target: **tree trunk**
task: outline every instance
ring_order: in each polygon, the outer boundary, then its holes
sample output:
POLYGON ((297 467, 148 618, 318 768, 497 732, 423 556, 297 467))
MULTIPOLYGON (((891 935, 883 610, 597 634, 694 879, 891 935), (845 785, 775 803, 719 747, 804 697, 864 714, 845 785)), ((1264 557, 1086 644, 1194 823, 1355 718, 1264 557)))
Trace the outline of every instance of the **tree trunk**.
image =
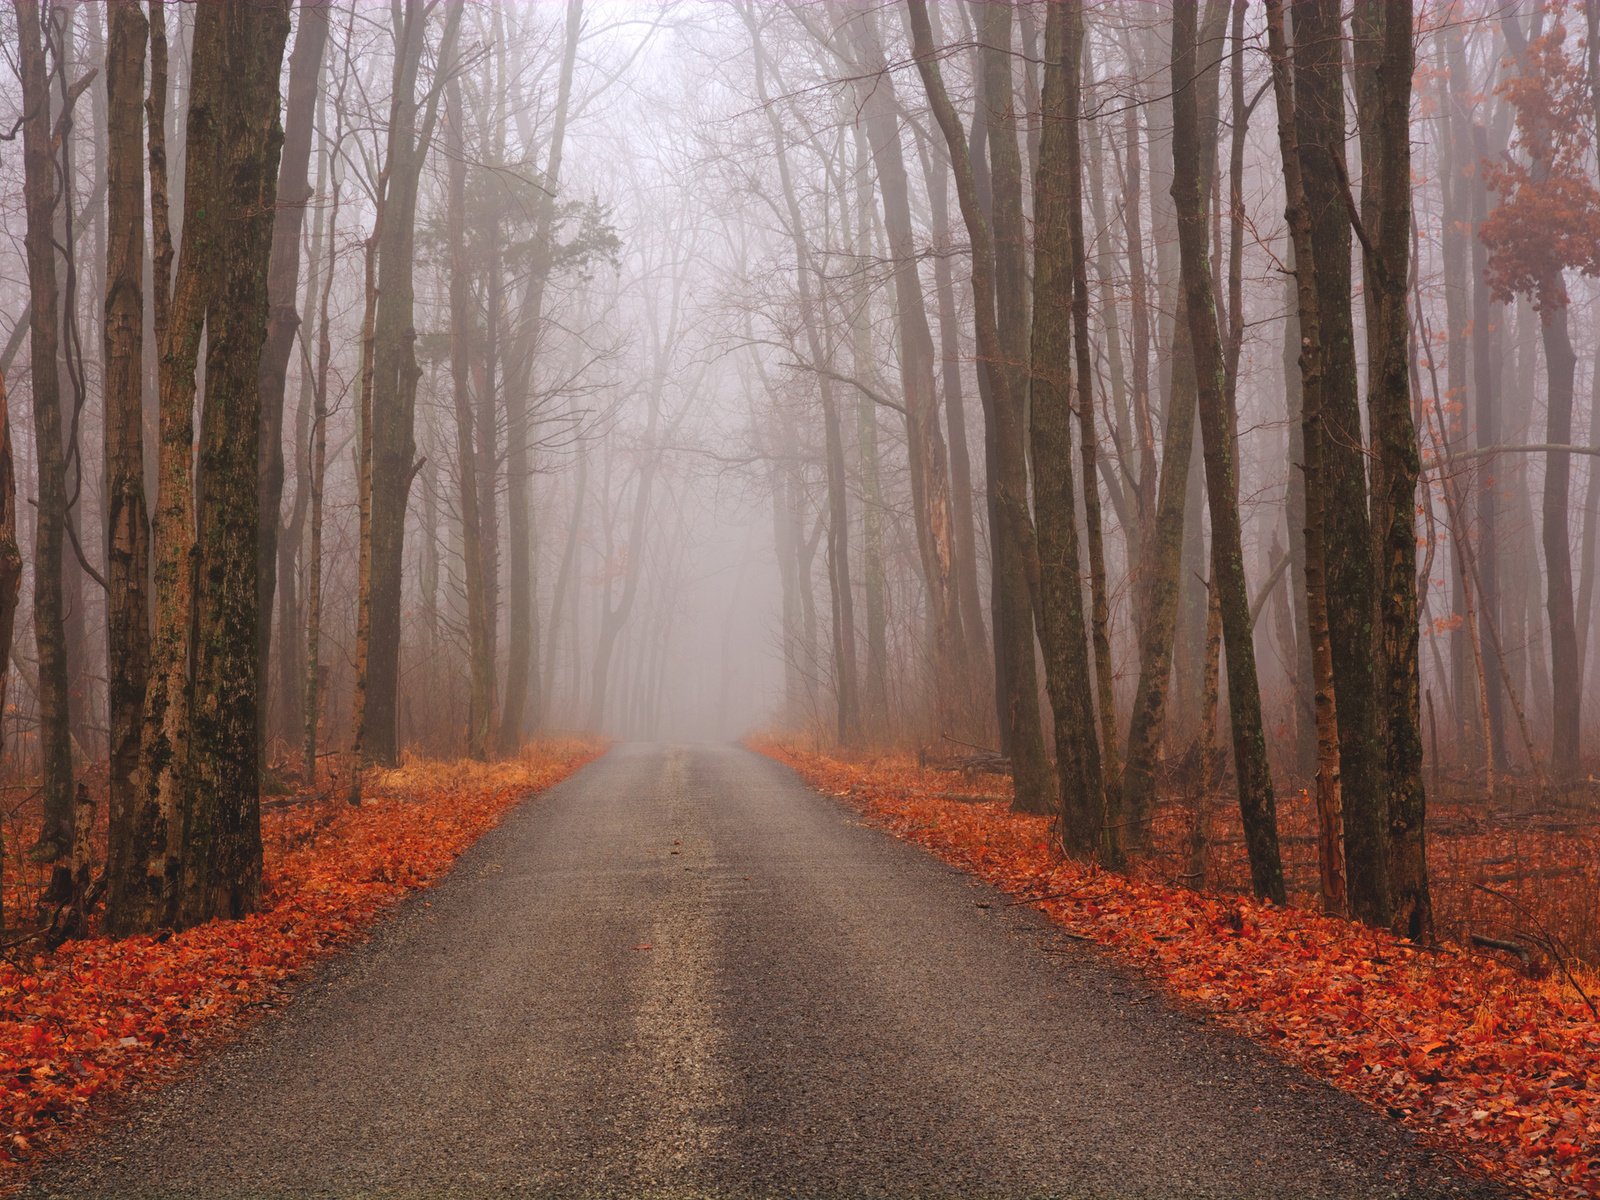
POLYGON ((977 677, 987 670, 990 645, 985 627, 979 583, 974 495, 961 364, 960 329, 953 276, 947 189, 948 166, 943 150, 929 145, 925 151, 925 182, 928 194, 933 243, 935 295, 939 316, 941 375, 950 459, 951 506, 954 525, 953 539, 955 558, 953 566, 960 606, 968 670, 977 677))
POLYGON ((473 407, 469 377, 472 355, 471 269, 467 261, 466 218, 467 159, 464 138, 465 115, 458 81, 452 80, 447 89, 448 118, 447 127, 448 174, 445 225, 449 250, 450 360, 456 427, 456 444, 470 681, 467 726, 467 754, 474 759, 487 760, 494 706, 495 686, 490 624, 493 618, 487 604, 480 513, 479 455, 474 433, 473 407))
POLYGON ((582 0, 568 0, 564 48, 555 112, 535 233, 534 265, 523 299, 521 319, 523 332, 506 376, 509 567, 509 634, 505 695, 498 738, 500 753, 513 754, 540 717, 532 687, 538 638, 533 567, 534 531, 531 492, 531 442, 533 436, 529 413, 534 360, 543 330, 545 288, 551 264, 553 228, 578 41, 582 23, 582 0), (530 722, 527 704, 531 697, 536 705, 530 722))
POLYGON ((257 729, 259 653, 257 571, 261 410, 259 373, 268 317, 267 278, 282 131, 279 122, 279 78, 290 21, 287 0, 206 6, 197 11, 188 135, 189 161, 182 274, 187 266, 207 274, 205 392, 197 462, 196 543, 198 548, 193 685, 180 924, 251 913, 259 904, 262 866, 257 729), (203 240, 195 246, 196 227, 203 227, 203 240))
MULTIPOLYGON (((1487 276, 1488 252, 1480 232, 1489 210, 1489 189, 1481 166, 1473 172, 1471 190, 1473 228, 1471 272, 1473 281, 1471 342, 1473 371, 1472 416, 1478 449, 1500 444, 1500 395, 1495 373, 1503 353, 1502 325, 1507 309, 1495 303, 1487 276)), ((1478 484, 1474 558, 1482 589, 1478 618, 1499 635, 1504 619, 1500 593, 1499 484, 1487 475, 1478 484)), ((1491 673, 1485 680, 1492 744, 1484 748, 1485 755, 1492 755, 1496 773, 1504 772, 1508 766, 1505 709, 1507 697, 1500 680, 1491 673)), ((1491 153, 1487 131, 1480 122, 1473 127, 1473 162, 1482 163, 1491 153)))
POLYGON ((930 608, 928 660, 935 664, 934 692, 941 730, 966 727, 969 715, 960 699, 967 669, 952 531, 950 484, 946 468, 946 449, 940 426, 934 375, 934 346, 917 264, 917 250, 909 200, 909 187, 894 99, 875 25, 859 19, 852 23, 859 74, 856 91, 876 173, 894 279, 902 389, 904 399, 919 556, 930 608))
POLYGON ((1226 0, 1210 0, 1203 30, 1197 39, 1197 6, 1181 4, 1174 9, 1172 53, 1174 173, 1172 191, 1178 218, 1181 280, 1194 354, 1212 535, 1213 587, 1217 588, 1226 648, 1230 710, 1239 798, 1254 891, 1260 897, 1281 903, 1285 896, 1276 825, 1275 801, 1266 755, 1243 556, 1235 468, 1235 416, 1226 402, 1225 365, 1219 333, 1206 227, 1206 185, 1214 171, 1216 136, 1217 53, 1227 13, 1226 0))
MULTIPOLYGON (((0 714, 5 711, 16 614, 20 595, 23 562, 17 533, 16 510, 16 484, 4 374, 0 371, 0 714)), ((4 873, 5 851, 3 832, 0 832, 0 929, 5 929, 4 893, 5 883, 4 873)), ((5 748, 0 740, 0 751, 5 748)))
POLYGON ((194 580, 194 542, 192 481, 194 380, 204 307, 199 270, 191 264, 175 284, 172 280, 173 248, 169 216, 166 134, 167 51, 164 4, 156 0, 150 6, 150 81, 146 112, 148 134, 153 266, 152 322, 159 353, 158 491, 153 526, 154 564, 151 586, 155 616, 132 813, 129 855, 133 865, 111 924, 115 932, 149 931, 172 922, 182 838, 182 799, 190 732, 189 662, 194 580))
POLYGON ((30 296, 30 365, 37 481, 33 605, 38 666, 40 741, 44 824, 30 857, 46 862, 61 860, 71 849, 73 825, 73 771, 70 722, 69 671, 63 574, 68 499, 61 419, 61 386, 59 367, 61 321, 54 230, 57 201, 57 170, 40 0, 17 0, 19 74, 22 86, 25 229, 24 238, 30 296))
MULTIPOLYGON (((947 144, 961 208, 973 247, 972 279, 978 349, 992 397, 990 409, 995 421, 994 442, 1007 451, 995 457, 999 469, 988 480, 999 520, 993 534, 993 550, 1005 560, 997 571, 996 638, 998 675, 1002 677, 1004 718, 1012 733, 1009 744, 1014 778, 1014 809, 1044 813, 1054 808, 1054 790, 1039 724, 1031 595, 1037 589, 1038 560, 1033 528, 1027 505, 1020 399, 1012 389, 1016 367, 1027 350, 1003 346, 997 320, 996 247, 981 200, 964 130, 946 91, 935 54, 926 0, 909 0, 914 57, 936 119, 947 144)), ((992 79, 991 106, 997 97, 999 81, 992 79)), ((1014 296, 1012 317, 1021 319, 1014 296)))
POLYGON ((1312 261, 1308 264, 1315 280, 1322 368, 1319 403, 1323 474, 1320 485, 1325 505, 1328 605, 1341 751, 1340 760, 1348 894, 1352 915, 1372 924, 1387 924, 1390 911, 1387 860, 1387 793, 1379 733, 1375 665, 1377 654, 1374 551, 1367 505, 1366 454, 1356 390, 1357 367, 1351 309, 1351 226, 1346 204, 1348 192, 1344 159, 1346 133, 1340 0, 1294 0, 1294 84, 1298 158, 1312 226, 1312 261))
POLYGON ((1420 457, 1411 393, 1412 350, 1407 295, 1411 242, 1411 163, 1409 117, 1415 59, 1412 6, 1409 0, 1359 0, 1355 9, 1357 100, 1363 166, 1362 217, 1365 233, 1363 273, 1368 306, 1368 404, 1372 442, 1372 513, 1375 538, 1378 633, 1377 678, 1382 699, 1379 721, 1385 755, 1389 887, 1394 928, 1414 940, 1432 939, 1432 924, 1424 839, 1425 795, 1422 773, 1416 502, 1420 457))
MULTIPOLYGON (((1064 129, 1066 182, 1069 192, 1066 212, 1071 244, 1073 337, 1076 353, 1075 399, 1079 420, 1086 537, 1090 566, 1095 677, 1108 829, 1120 832, 1120 757, 1118 743, 1118 721, 1111 658, 1110 610, 1097 468, 1098 436, 1096 428, 1094 373, 1089 335, 1090 298, 1087 271, 1087 247, 1083 218, 1083 173, 1080 104, 1084 43, 1082 3, 1072 3, 1062 49, 1070 59, 1062 112, 1064 129)), ((1112 859, 1121 851, 1113 849, 1112 859)))
MULTIPOLYGON (((1547 457, 1542 503, 1542 537, 1546 577, 1546 600, 1550 634, 1553 713, 1551 777, 1559 785, 1580 777, 1581 681, 1576 633, 1569 522, 1571 455, 1564 452, 1551 452, 1547 457)), ((1548 306, 1540 315, 1547 376, 1547 443, 1554 445, 1571 444, 1576 359, 1568 329, 1568 305, 1548 306)))
POLYGON ((1071 176, 1075 164, 1069 143, 1082 17, 1080 0, 1068 0, 1047 8, 1042 109, 1043 126, 1034 191, 1034 288, 1030 373, 1032 408, 1031 444, 1034 467, 1034 505, 1040 565, 1040 630, 1053 715, 1063 846, 1070 855, 1115 862, 1119 851, 1119 832, 1108 811, 1089 677, 1088 631, 1084 612, 1071 450, 1073 393, 1072 356, 1075 249, 1070 209, 1079 200, 1071 176))
MULTIPOLYGON (((838 741, 848 747, 859 738, 859 692, 855 653, 854 601, 850 570, 848 501, 842 430, 830 376, 818 373, 819 393, 823 416, 829 503, 827 558, 831 589, 838 741)), ((757 89, 768 118, 792 240, 796 254, 796 280, 802 320, 812 365, 821 369, 828 364, 812 283, 823 279, 812 261, 788 156, 788 138, 776 111, 767 100, 765 52, 753 22, 750 27, 756 68, 757 89)))
POLYGON ((105 437, 109 768, 108 777, 109 836, 107 865, 108 927, 118 934, 141 868, 132 855, 136 775, 150 656, 150 528, 144 486, 142 356, 144 301, 142 283, 144 259, 143 92, 148 23, 134 0, 115 0, 108 8, 107 104, 108 241, 104 330, 105 376, 105 437))
POLYGON ((432 4, 406 0, 398 42, 394 97, 383 170, 388 179, 382 235, 376 248, 379 274, 372 340, 372 394, 370 418, 370 514, 363 547, 368 563, 361 600, 366 626, 366 652, 357 656, 360 696, 357 764, 372 762, 391 765, 398 761, 398 706, 404 535, 409 493, 418 466, 414 434, 416 391, 420 374, 415 355, 414 300, 415 230, 419 183, 434 131, 443 78, 453 67, 463 0, 446 4, 434 86, 420 104, 415 92, 432 4))
POLYGON ((322 278, 317 317, 317 353, 313 386, 310 429, 309 498, 309 531, 305 571, 307 579, 303 721, 303 776, 308 784, 315 786, 321 695, 321 629, 323 604, 322 559, 324 496, 327 458, 328 389, 332 350, 329 309, 338 251, 337 238, 341 188, 335 174, 326 234, 327 256, 322 278))
POLYGON ((1348 904, 1345 868, 1339 729, 1328 608, 1322 448, 1321 396, 1324 365, 1314 272, 1311 219, 1296 150, 1296 119, 1292 72, 1283 20, 1283 0, 1268 0, 1267 27, 1278 113, 1278 129, 1286 196, 1286 214, 1297 264, 1308 264, 1295 272, 1296 325, 1299 333, 1299 378, 1304 517, 1303 588, 1316 732, 1316 807, 1318 816, 1319 888, 1324 911, 1343 916, 1348 904))
MULTIPOLYGON (((259 369, 261 412, 260 518, 257 551, 258 596, 258 745, 264 757, 269 698, 273 603, 277 577, 280 512, 284 481, 283 420, 288 366, 301 320, 298 303, 300 248, 305 211, 312 197, 309 176, 314 117, 321 86, 324 52, 328 40, 330 0, 298 0, 299 20, 290 62, 276 217, 273 227, 268 274, 269 312, 266 339, 259 369)), ((285 629, 282 636, 292 639, 297 632, 285 629)))

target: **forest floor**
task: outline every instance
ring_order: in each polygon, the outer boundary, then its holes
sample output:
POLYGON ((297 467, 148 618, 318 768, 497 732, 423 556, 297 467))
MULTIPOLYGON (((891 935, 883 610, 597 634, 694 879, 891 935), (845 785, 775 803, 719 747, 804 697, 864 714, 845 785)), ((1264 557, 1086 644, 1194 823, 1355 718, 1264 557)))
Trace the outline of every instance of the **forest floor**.
MULTIPOLYGON (((163 1082, 262 1013, 284 1003, 291 984, 331 951, 361 936, 402 897, 439 879, 463 851, 523 799, 560 781, 603 751, 599 742, 567 739, 536 742, 518 759, 495 763, 409 761, 397 770, 368 773, 361 807, 349 806, 340 787, 270 798, 264 802, 265 899, 260 913, 237 922, 215 922, 175 935, 114 940, 96 934, 45 953, 34 940, 13 936, 0 959, 0 1182, 121 1100, 163 1082)), ((24 863, 25 831, 37 831, 38 814, 23 805, 10 812, 7 844, 7 911, 30 915, 43 872, 24 863)), ((104 861, 104 808, 101 804, 98 855, 104 861)))
POLYGON ((1596 823, 1570 814, 1499 812, 1469 805, 1433 807, 1430 850, 1441 929, 1458 935, 1482 930, 1486 898, 1504 905, 1498 919, 1547 952, 1526 973, 1448 939, 1429 949, 1308 909, 1314 872, 1308 800, 1294 797, 1282 809, 1287 873, 1301 903, 1279 909, 1238 894, 1245 876, 1236 813, 1219 800, 1205 804, 1210 892, 1180 886, 1196 805, 1168 804, 1158 817, 1153 854, 1125 876, 1065 861, 1054 851, 1049 819, 1011 814, 1008 780, 920 768, 910 755, 842 760, 791 743, 760 741, 754 747, 791 767, 812 786, 860 809, 871 823, 919 845, 1041 911, 1070 935, 1111 949, 1170 993, 1480 1166, 1495 1177, 1537 1195, 1600 1195, 1600 975, 1576 962, 1564 948, 1593 930, 1596 885, 1582 880, 1600 864, 1596 823), (1579 876, 1569 904, 1534 906, 1557 871, 1579 876))
POLYGON ((283 1012, 127 1113, 103 1137, 44 1163, 24 1187, 27 1197, 243 1196, 740 1198, 967 1195, 1131 1200, 1490 1199, 1507 1193, 1387 1118, 1228 1030, 1171 1004, 1134 972, 999 891, 864 823, 855 809, 808 789, 790 770, 739 747, 623 745, 507 819, 470 849, 438 886, 400 905, 369 940, 329 960, 283 1012))

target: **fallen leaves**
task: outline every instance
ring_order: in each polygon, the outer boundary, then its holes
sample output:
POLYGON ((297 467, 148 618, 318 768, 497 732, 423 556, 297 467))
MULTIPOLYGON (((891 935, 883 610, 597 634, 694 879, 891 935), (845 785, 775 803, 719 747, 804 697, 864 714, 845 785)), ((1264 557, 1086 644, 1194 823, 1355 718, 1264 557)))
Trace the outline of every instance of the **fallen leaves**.
POLYGON ((1451 946, 1426 951, 1387 934, 1300 908, 1275 908, 1233 895, 1202 894, 1062 860, 1051 848, 1048 819, 1013 815, 1003 800, 987 803, 954 802, 931 794, 951 787, 949 774, 921 770, 907 757, 852 764, 769 741, 753 747, 790 766, 818 791, 844 798, 876 824, 1038 907, 1073 936, 1109 946, 1181 998, 1443 1144, 1493 1175, 1538 1196, 1600 1195, 1600 1022, 1559 978, 1531 981, 1485 956, 1451 946))
POLYGON ((283 1002, 288 984, 314 961, 355 936, 406 893, 435 882, 467 847, 527 795, 551 786, 597 756, 601 747, 585 740, 536 743, 522 758, 493 764, 419 761, 368 775, 359 809, 337 798, 279 808, 264 817, 265 892, 262 912, 236 922, 215 922, 173 936, 82 940, 19 964, 0 961, 0 1170, 29 1160, 105 1098, 152 1084, 259 1010, 283 1002))

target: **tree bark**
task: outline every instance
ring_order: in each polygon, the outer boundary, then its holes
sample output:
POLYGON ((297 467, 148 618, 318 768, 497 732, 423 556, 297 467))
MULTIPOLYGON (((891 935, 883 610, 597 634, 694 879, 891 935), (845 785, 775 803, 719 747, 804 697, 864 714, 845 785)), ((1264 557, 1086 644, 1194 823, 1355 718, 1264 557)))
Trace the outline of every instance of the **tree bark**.
MULTIPOLYGON (((16 510, 16 484, 4 374, 0 371, 0 714, 5 711, 16 615, 20 594, 23 563, 17 531, 16 510)), ((4 868, 5 858, 4 834, 0 832, 0 930, 5 928, 4 894, 5 888, 4 868)), ((0 739, 0 751, 5 748, 0 739)))
POLYGON ((1319 889, 1324 911, 1343 916, 1348 906, 1345 866, 1339 728, 1328 607, 1322 449, 1321 399, 1324 362, 1321 348, 1320 319, 1313 266, 1312 225, 1297 152, 1294 83, 1284 23, 1284 0, 1267 0, 1267 27, 1278 113, 1279 142, 1286 193, 1286 214, 1296 261, 1294 280, 1299 342, 1300 442, 1302 453, 1304 531, 1302 572, 1306 636, 1311 670, 1316 741, 1315 774, 1318 823, 1319 889))
POLYGON ((495 695, 494 666, 490 626, 493 616, 487 605, 480 510, 479 454, 474 433, 474 414, 469 376, 472 358, 471 268, 467 261, 466 210, 467 157, 464 136, 465 113, 457 80, 447 86, 447 144, 448 170, 445 227, 449 251, 450 363, 456 427, 456 445, 470 682, 467 724, 467 753, 479 761, 488 759, 495 695))
POLYGON ((1174 169, 1172 191, 1178 218, 1181 280, 1194 354, 1212 535, 1213 587, 1217 588, 1226 649, 1230 710, 1239 800, 1255 895, 1280 903, 1286 898, 1276 828, 1275 801, 1266 755, 1242 545, 1235 468, 1235 416, 1226 402, 1225 367, 1218 325, 1206 227, 1206 181, 1215 173, 1217 57, 1227 12, 1226 0, 1210 0, 1203 31, 1197 36, 1195 5, 1180 4, 1174 8, 1172 53, 1174 169), (1208 111, 1201 115, 1202 94, 1208 111))
POLYGON ((1087 243, 1084 231, 1083 167, 1080 128, 1084 40, 1082 4, 1070 3, 1062 50, 1069 60, 1062 115, 1065 132, 1066 183, 1069 191, 1066 213, 1071 242, 1073 340, 1076 352, 1075 399, 1079 421, 1086 538, 1090 567, 1096 699, 1098 703, 1101 755, 1106 794, 1107 828, 1120 831, 1120 762, 1117 715, 1111 658, 1110 608, 1097 468, 1098 434, 1096 429, 1094 373, 1089 335, 1090 298, 1087 271, 1087 243))
POLYGON ((1076 857, 1115 862, 1119 853, 1119 831, 1108 810, 1092 697, 1087 684, 1090 675, 1071 452, 1073 402, 1083 396, 1074 392, 1072 373, 1075 261, 1074 229, 1069 209, 1080 200, 1071 175, 1075 164, 1070 145, 1082 17, 1080 0, 1049 5, 1046 15, 1041 137, 1034 191, 1034 254, 1032 342, 1029 359, 1032 407, 1031 444, 1034 467, 1034 507, 1040 563, 1040 632, 1045 654, 1046 681, 1052 705, 1063 848, 1076 857))
MULTIPOLYGON (((330 0, 298 0, 299 22, 291 55, 280 172, 268 270, 269 316, 259 373, 262 419, 261 423, 260 512, 257 552, 258 599, 258 742, 264 762, 273 625, 271 617, 276 586, 284 472, 283 421, 288 365, 301 321, 298 292, 301 238, 306 208, 312 197, 309 175, 315 110, 321 86, 324 52, 328 40, 330 0)), ((283 630, 284 638, 293 638, 297 631, 283 630)))
POLYGON ((1372 442, 1372 520, 1375 538, 1378 633, 1377 677, 1381 699, 1379 721, 1385 755, 1388 881, 1394 928, 1414 940, 1432 939, 1432 919, 1425 850, 1425 794, 1422 772, 1416 501, 1420 456, 1411 395, 1412 344, 1407 299, 1411 244, 1411 163, 1409 118, 1415 58, 1411 0, 1358 0, 1355 10, 1357 102, 1363 172, 1361 213, 1365 232, 1363 271, 1368 310, 1368 408, 1372 442))
POLYGON ((189 669, 194 579, 194 517, 192 484, 194 380, 204 310, 200 274, 192 264, 175 284, 172 278, 173 246, 170 227, 166 143, 167 48, 164 3, 153 0, 150 9, 150 84, 146 107, 153 249, 152 324, 159 352, 158 375, 159 406, 158 487, 153 526, 154 563, 151 587, 155 616, 128 851, 133 864, 112 922, 114 931, 148 931, 172 922, 182 838, 182 798, 190 729, 189 669))
POLYGON ((1351 310, 1351 228, 1344 157, 1346 136, 1340 0, 1294 0, 1293 56, 1298 157, 1310 216, 1322 370, 1319 401, 1325 512, 1328 605, 1341 750, 1340 760, 1348 894, 1352 915, 1371 924, 1387 925, 1390 912, 1387 859, 1387 793, 1379 733, 1375 664, 1377 651, 1374 553, 1368 508, 1365 445, 1356 391, 1357 366, 1351 310))
POLYGON ((259 904, 262 866, 257 728, 259 690, 257 556, 260 521, 260 366, 268 316, 267 278, 282 131, 279 121, 279 78, 289 26, 288 0, 242 0, 238 3, 203 6, 197 13, 188 132, 189 174, 181 277, 187 267, 207 275, 205 392, 197 463, 196 542, 198 548, 193 685, 180 924, 252 913, 259 904), (190 255, 197 227, 203 228, 203 258, 190 255))
POLYGON ((415 91, 431 6, 420 0, 406 0, 398 42, 395 88, 383 170, 387 176, 386 210, 377 254, 379 277, 372 338, 372 391, 370 431, 370 514, 363 548, 369 563, 361 600, 366 626, 365 656, 358 653, 357 669, 360 682, 358 761, 392 765, 398 761, 398 708, 404 533, 409 494, 417 468, 414 427, 417 384, 420 376, 415 354, 414 285, 416 211, 421 174, 433 136, 443 82, 453 65, 463 0, 446 5, 432 88, 420 102, 415 91))
MULTIPOLYGON (((997 663, 997 676, 1002 677, 1004 718, 1012 733, 1009 743, 1014 781, 1014 809, 1045 813, 1055 808, 1054 784, 1045 755, 1039 720, 1034 654, 1032 593, 1037 589, 1037 547, 1027 504, 1020 400, 1012 385, 1024 352, 1002 344, 997 318, 996 246, 982 203, 965 132, 946 91, 938 64, 925 0, 909 0, 914 59, 949 152, 961 208, 973 249, 972 279, 978 351, 991 394, 994 442, 1008 450, 996 456, 997 469, 989 483, 999 521, 993 533, 993 551, 1007 560, 998 568, 995 612, 997 658, 1005 657, 1003 670, 997 663)), ((988 103, 1007 104, 994 78, 988 103)))
POLYGON ((39 0, 17 0, 19 73, 22 85, 25 230, 24 239, 30 296, 30 366, 38 497, 35 531, 33 605, 38 668, 40 739, 44 824, 31 856, 40 861, 58 861, 71 850, 73 825, 73 771, 70 722, 69 669, 63 576, 68 496, 61 421, 61 385, 58 362, 61 345, 61 314, 54 231, 57 202, 57 171, 42 12, 39 0))
POLYGON ((317 353, 313 386, 310 437, 308 540, 305 570, 307 580, 303 722, 302 739, 304 780, 315 786, 321 704, 321 632, 323 601, 323 517, 327 456, 328 390, 332 351, 329 309, 338 251, 337 236, 342 187, 335 174, 330 203, 326 236, 327 256, 322 276, 317 318, 317 353))
POLYGON ((142 357, 143 335, 144 196, 142 106, 148 23, 134 0, 114 0, 108 7, 109 29, 106 54, 108 215, 104 341, 105 470, 109 768, 108 779, 107 923, 111 933, 122 933, 129 893, 137 891, 140 867, 133 855, 137 767, 150 659, 150 527, 144 484, 142 357))

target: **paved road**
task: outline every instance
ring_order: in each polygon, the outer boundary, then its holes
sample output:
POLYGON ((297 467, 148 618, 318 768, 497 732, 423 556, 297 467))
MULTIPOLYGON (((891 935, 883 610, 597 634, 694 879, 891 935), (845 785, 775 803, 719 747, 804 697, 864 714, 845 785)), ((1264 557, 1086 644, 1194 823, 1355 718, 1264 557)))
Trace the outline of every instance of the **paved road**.
POLYGON ((737 748, 624 746, 516 814, 469 852, 442 886, 408 903, 372 940, 325 970, 288 1009, 192 1076, 138 1108, 119 1131, 37 1175, 29 1195, 85 1197, 591 1196, 595 1197, 942 1196, 1027 1197, 1489 1197, 1497 1192, 1460 1176, 1394 1125, 1227 1034, 1172 1010, 1135 978, 918 850, 859 825, 848 810, 807 790, 785 769, 737 748))

